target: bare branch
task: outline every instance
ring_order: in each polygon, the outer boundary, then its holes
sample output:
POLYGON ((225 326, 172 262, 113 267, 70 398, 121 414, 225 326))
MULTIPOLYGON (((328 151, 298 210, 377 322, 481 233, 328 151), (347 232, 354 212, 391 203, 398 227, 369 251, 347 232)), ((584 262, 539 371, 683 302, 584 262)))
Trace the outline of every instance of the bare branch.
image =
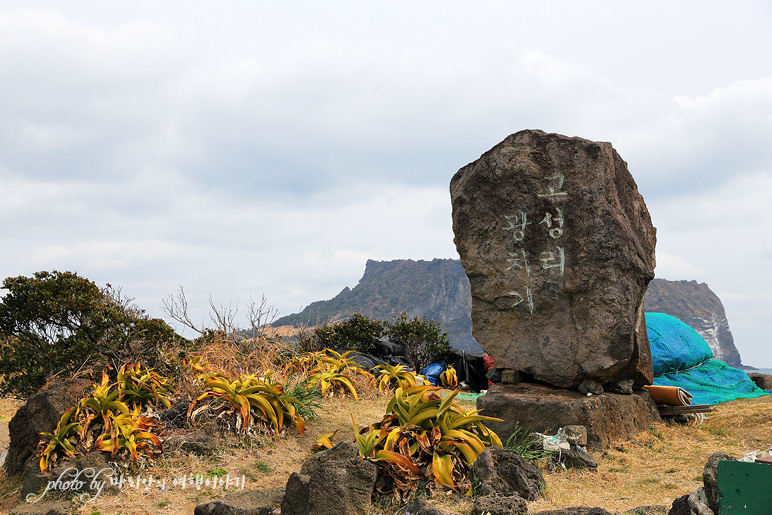
POLYGON ((230 301, 227 309, 221 304, 219 308, 215 305, 210 295, 209 302, 211 311, 210 312, 210 319, 215 326, 217 330, 221 331, 226 335, 234 335, 238 330, 234 322, 236 315, 238 312, 238 302, 234 311, 231 307, 230 301))
POLYGON ((272 323, 276 318, 279 311, 272 306, 267 304, 267 300, 263 294, 258 305, 251 297, 248 306, 247 317, 251 327, 251 337, 258 338, 265 335, 266 327, 272 323))
POLYGON ((188 305, 182 285, 177 294, 170 294, 167 298, 163 300, 163 308, 165 316, 174 320, 202 335, 206 332, 204 327, 200 328, 192 321, 188 312, 188 305))

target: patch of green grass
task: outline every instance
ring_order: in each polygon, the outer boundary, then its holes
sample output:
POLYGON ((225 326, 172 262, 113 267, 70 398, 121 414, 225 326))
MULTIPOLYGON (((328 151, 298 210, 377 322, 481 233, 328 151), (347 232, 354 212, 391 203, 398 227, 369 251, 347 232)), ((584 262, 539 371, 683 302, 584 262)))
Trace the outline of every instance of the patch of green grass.
POLYGON ((628 471, 628 469, 623 467, 624 468, 611 468, 610 467, 609 472, 616 473, 627 473, 628 471))
POLYGON ((209 477, 214 477, 218 478, 227 475, 227 471, 221 468, 222 467, 215 466, 210 469, 207 473, 208 478, 209 477))
POLYGON ((646 478, 648 479, 644 479, 640 482, 643 484, 648 484, 652 485, 656 484, 660 482, 660 479, 656 478, 646 478))
POLYGON ((267 474, 271 473, 272 471, 271 467, 266 463, 262 461, 256 461, 253 465, 252 467, 256 470, 262 473, 267 474))
POLYGON ((160 508, 163 508, 169 505, 170 503, 171 502, 164 500, 165 501, 161 501, 157 506, 160 508))

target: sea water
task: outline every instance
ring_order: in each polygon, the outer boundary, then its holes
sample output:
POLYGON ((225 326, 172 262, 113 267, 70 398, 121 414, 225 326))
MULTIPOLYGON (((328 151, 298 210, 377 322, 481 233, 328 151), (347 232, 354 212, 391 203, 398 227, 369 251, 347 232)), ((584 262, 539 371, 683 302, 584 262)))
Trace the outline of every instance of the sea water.
POLYGON ((772 368, 760 368, 756 370, 748 370, 745 372, 752 373, 758 373, 763 374, 772 375, 772 368))

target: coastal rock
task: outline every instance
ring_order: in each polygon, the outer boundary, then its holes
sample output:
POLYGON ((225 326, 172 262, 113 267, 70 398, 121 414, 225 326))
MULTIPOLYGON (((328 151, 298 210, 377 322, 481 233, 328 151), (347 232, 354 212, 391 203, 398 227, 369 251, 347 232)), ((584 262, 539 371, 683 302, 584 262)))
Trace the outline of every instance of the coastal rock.
POLYGON ((509 136, 476 161, 458 170, 450 184, 456 247, 471 284, 473 332, 476 339, 493 358, 498 368, 515 370, 563 388, 576 388, 587 379, 603 384, 632 378, 638 386, 650 383, 653 375, 642 306, 645 289, 654 275, 655 232, 647 208, 625 163, 609 143, 526 130, 509 136))

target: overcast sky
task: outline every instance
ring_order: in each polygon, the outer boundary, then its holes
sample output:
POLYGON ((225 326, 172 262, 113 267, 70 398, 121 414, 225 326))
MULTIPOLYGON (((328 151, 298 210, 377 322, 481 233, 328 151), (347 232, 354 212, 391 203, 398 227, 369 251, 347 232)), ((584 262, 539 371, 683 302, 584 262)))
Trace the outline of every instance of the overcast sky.
POLYGON ((195 319, 205 319, 210 295, 216 304, 245 304, 264 295, 283 316, 356 285, 368 260, 455 258, 448 187, 454 173, 512 133, 529 128, 612 143, 629 166, 658 229, 656 276, 705 282, 722 298, 743 363, 772 368, 772 4, 765 1, 608 1, 353 2, 0 1, 0 276, 7 277, 54 269, 75 271, 99 284, 117 285, 153 316, 162 316, 162 300, 183 285, 195 319))

